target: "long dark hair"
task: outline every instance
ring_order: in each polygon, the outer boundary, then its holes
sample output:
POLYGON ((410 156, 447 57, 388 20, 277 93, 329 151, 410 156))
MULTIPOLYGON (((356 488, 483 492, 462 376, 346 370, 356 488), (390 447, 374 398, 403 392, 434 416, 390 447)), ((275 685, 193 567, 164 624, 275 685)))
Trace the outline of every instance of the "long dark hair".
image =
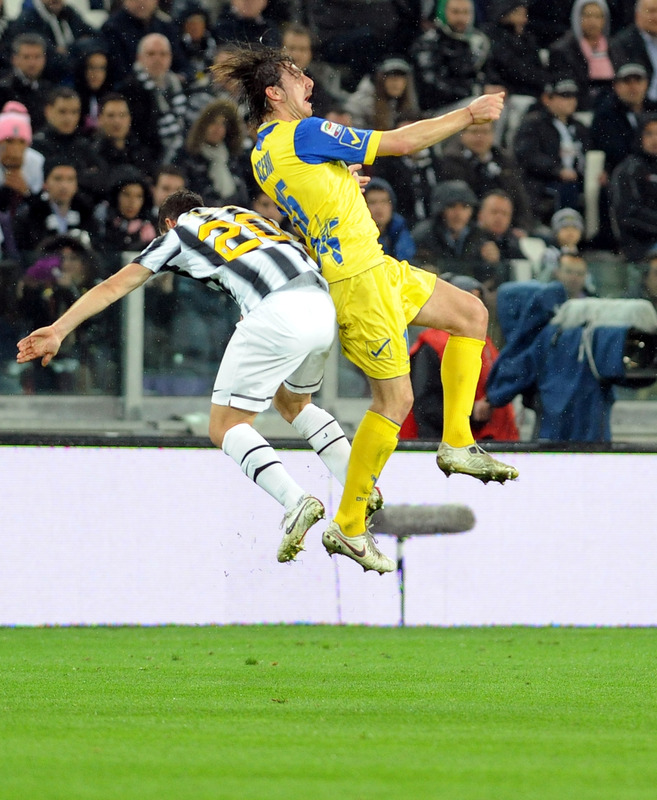
POLYGON ((214 75, 224 81, 234 81, 240 88, 240 100, 248 106, 250 119, 259 125, 270 110, 266 93, 267 87, 279 85, 282 70, 294 66, 293 60, 283 49, 264 47, 253 48, 241 47, 235 49, 225 61, 212 67, 214 75))
POLYGON ((242 151, 243 132, 237 105, 228 99, 217 99, 206 105, 192 125, 186 139, 186 150, 193 155, 198 155, 204 142, 207 130, 218 117, 223 117, 226 124, 225 144, 231 156, 238 156, 242 151))

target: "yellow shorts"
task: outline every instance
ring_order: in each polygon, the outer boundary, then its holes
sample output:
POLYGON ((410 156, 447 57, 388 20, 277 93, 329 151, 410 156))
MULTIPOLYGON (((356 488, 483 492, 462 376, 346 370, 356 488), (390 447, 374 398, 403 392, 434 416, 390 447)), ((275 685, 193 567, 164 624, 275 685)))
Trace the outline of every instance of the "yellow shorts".
POLYGON ((342 352, 369 377, 382 380, 401 376, 409 372, 409 363, 407 325, 415 318, 432 293, 436 282, 436 275, 410 265, 405 261, 400 262, 386 255, 383 262, 374 267, 345 280, 330 284, 330 292, 336 308, 342 352))

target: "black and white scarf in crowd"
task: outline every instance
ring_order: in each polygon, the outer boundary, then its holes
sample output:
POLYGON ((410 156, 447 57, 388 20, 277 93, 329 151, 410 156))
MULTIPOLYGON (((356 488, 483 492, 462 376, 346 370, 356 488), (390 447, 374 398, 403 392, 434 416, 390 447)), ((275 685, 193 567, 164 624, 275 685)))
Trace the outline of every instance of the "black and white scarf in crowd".
POLYGON ((164 77, 162 86, 158 86, 140 64, 136 63, 133 68, 134 73, 144 89, 151 93, 155 99, 158 111, 157 132, 163 148, 163 154, 162 163, 170 163, 173 157, 182 146, 184 139, 184 120, 186 105, 186 99, 181 82, 177 75, 171 71, 164 77))
POLYGON ((37 13, 51 29, 55 42, 56 48, 61 49, 68 50, 75 41, 75 38, 67 21, 61 20, 54 14, 48 11, 41 0, 32 0, 34 9, 37 13))

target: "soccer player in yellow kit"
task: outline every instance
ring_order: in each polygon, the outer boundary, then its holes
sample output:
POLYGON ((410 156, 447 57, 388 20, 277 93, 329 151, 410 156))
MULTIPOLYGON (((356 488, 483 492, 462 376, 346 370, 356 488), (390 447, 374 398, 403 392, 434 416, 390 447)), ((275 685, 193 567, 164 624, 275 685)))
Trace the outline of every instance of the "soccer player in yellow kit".
POLYGON ((407 328, 411 324, 443 329, 451 333, 440 368, 444 392, 444 432, 437 456, 438 467, 447 475, 458 472, 502 483, 519 475, 516 469, 492 458, 475 444, 469 420, 480 370, 488 317, 486 309, 479 299, 445 282, 436 283, 436 276, 385 255, 378 242, 378 231, 348 164, 371 164, 377 155, 404 155, 429 147, 474 123, 485 123, 499 118, 503 105, 503 93, 479 96, 465 108, 390 131, 357 130, 311 116, 312 80, 296 67, 286 51, 266 48, 238 50, 215 71, 239 84, 259 129, 251 159, 256 179, 267 195, 286 213, 314 255, 329 286, 336 308, 342 352, 368 375, 373 400, 354 436, 344 492, 336 515, 321 539, 328 552, 345 554, 368 569, 391 572, 395 563, 376 548, 366 524, 366 502, 382 469, 396 447, 399 430, 412 405, 407 328))

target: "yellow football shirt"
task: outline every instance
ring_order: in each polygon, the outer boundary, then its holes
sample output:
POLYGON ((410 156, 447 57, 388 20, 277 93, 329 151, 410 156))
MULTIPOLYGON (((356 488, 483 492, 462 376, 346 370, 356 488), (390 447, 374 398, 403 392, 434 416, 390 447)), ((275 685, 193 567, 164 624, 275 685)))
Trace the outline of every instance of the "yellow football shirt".
POLYGON ((350 163, 372 164, 382 132, 350 128, 319 118, 311 117, 300 121, 272 121, 260 126, 251 159, 256 180, 266 194, 271 197, 289 218, 317 261, 326 280, 330 283, 346 279, 381 263, 384 255, 378 240, 379 233, 357 182, 346 167, 350 163))

